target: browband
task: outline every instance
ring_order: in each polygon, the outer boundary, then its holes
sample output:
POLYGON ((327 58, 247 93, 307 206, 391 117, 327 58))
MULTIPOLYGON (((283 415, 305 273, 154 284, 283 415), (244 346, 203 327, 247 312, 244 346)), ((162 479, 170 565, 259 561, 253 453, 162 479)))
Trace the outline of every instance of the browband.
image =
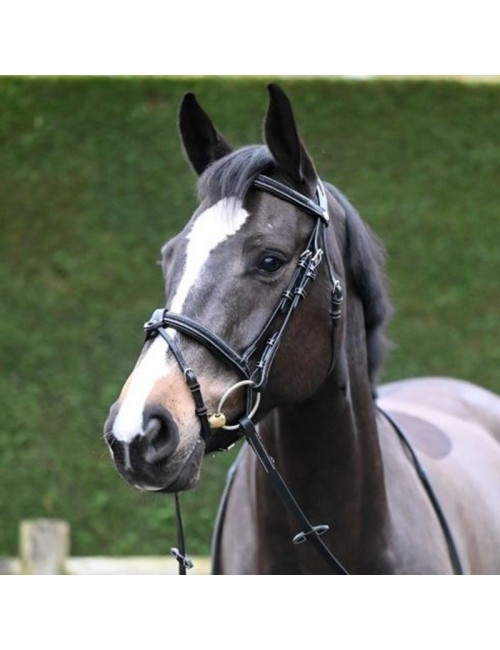
POLYGON ((312 216, 319 217, 327 226, 329 222, 326 195, 323 186, 318 178, 316 191, 317 203, 311 199, 280 182, 265 175, 260 174, 253 180, 253 187, 266 191, 276 197, 293 204, 300 208, 312 216))

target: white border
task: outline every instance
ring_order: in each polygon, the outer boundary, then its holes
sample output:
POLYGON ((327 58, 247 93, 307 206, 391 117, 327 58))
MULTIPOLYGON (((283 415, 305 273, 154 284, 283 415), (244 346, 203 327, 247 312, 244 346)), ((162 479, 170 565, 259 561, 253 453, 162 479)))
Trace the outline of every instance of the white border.
POLYGON ((118 648, 122 650, 153 647, 196 647, 201 643, 224 650, 238 646, 244 649, 277 647, 293 650, 306 647, 345 648, 382 647, 386 650, 441 648, 494 650, 498 647, 496 590, 499 580, 494 577, 356 577, 328 576, 236 577, 172 576, 62 577, 0 578, 0 604, 2 612, 2 636, 8 647, 25 648, 47 644, 52 649, 118 648))
POLYGON ((493 0, 457 3, 424 0, 410 2, 356 0, 334 4, 311 0, 305 4, 256 0, 238 6, 238 10, 228 12, 229 5, 221 0, 180 2, 149 0, 139 2, 108 0, 68 1, 56 0, 17 0, 0 7, 0 74, 29 75, 202 75, 314 76, 433 75, 495 75, 500 73, 498 58, 497 14, 493 0))

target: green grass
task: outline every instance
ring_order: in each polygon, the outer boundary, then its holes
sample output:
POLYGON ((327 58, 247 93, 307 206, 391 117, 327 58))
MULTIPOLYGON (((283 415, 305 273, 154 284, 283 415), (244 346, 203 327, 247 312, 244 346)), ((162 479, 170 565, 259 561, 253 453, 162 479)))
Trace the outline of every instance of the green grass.
MULTIPOLYGON (((157 261, 160 245, 180 228, 195 207, 194 178, 181 152, 176 131, 176 114, 183 92, 193 89, 234 145, 259 141, 267 99, 264 79, 4 78, 0 80, 0 555, 16 554, 18 520, 33 517, 61 517, 71 522, 74 554, 163 554, 175 540, 172 499, 138 493, 117 476, 101 437, 103 420, 140 351, 143 322, 162 301, 163 289, 157 261)), ((500 222, 500 86, 421 81, 386 80, 373 82, 287 79, 281 82, 292 98, 300 128, 322 176, 344 190, 386 245, 393 300, 398 308, 390 333, 396 345, 383 379, 426 374, 443 374, 466 378, 500 392, 500 355, 498 297, 500 222)), ((183 498, 190 553, 207 553, 217 501, 232 454, 207 459, 200 485, 183 498)))

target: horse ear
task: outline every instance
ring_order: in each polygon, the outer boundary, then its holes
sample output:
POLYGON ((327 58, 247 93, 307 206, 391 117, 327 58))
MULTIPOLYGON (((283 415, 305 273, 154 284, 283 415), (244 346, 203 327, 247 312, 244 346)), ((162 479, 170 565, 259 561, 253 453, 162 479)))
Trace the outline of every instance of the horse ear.
POLYGON ((184 148, 189 161, 198 175, 202 174, 209 164, 231 152, 232 148, 225 139, 217 130, 209 116, 200 105, 193 93, 186 93, 182 101, 179 114, 179 129, 184 148))
POLYGON ((265 140, 279 168, 286 172, 293 180, 300 183, 307 182, 316 182, 317 174, 312 161, 299 135, 293 113, 291 104, 287 96, 281 88, 271 83, 268 87, 270 102, 264 125, 264 134, 265 140))

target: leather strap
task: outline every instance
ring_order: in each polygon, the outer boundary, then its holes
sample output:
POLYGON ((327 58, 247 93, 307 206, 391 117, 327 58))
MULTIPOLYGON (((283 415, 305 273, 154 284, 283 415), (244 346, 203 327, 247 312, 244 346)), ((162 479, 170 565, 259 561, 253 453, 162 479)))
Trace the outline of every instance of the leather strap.
POLYGON ((275 465, 274 461, 266 450, 263 444, 254 424, 247 416, 243 416, 239 422, 248 442, 268 476, 276 492, 284 504, 296 519, 302 528, 302 531, 295 535, 292 541, 297 544, 307 541, 311 542, 316 549, 337 575, 348 575, 347 571, 322 540, 321 535, 329 530, 329 526, 325 525, 312 526, 296 501, 275 465))
POLYGON ((318 217, 328 224, 329 220, 328 212, 326 208, 326 201, 324 189, 319 178, 316 193, 318 202, 317 203, 308 197, 298 192, 284 184, 269 177, 261 174, 256 177, 253 182, 253 187, 257 189, 263 190, 289 203, 293 204, 312 216, 318 217))
POLYGON ((407 452, 414 466, 418 476, 430 500, 442 529, 447 545, 453 569, 455 575, 464 575, 464 571, 462 565, 454 539, 449 525, 430 482, 424 469, 406 436, 393 417, 383 409, 376 405, 377 410, 381 413, 392 426, 407 452))
POLYGON ((245 378, 249 378, 250 372, 248 366, 244 358, 239 355, 219 337, 214 334, 201 324, 186 316, 174 313, 166 310, 156 310, 153 314, 152 318, 144 326, 146 331, 158 329, 159 321, 161 321, 161 327, 166 328, 170 327, 192 338, 206 347, 220 359, 231 366, 236 368, 241 375, 245 378))
POLYGON ((193 563, 186 554, 185 547, 184 531, 180 503, 180 498, 178 493, 175 493, 175 508, 177 528, 177 537, 178 547, 172 547, 170 550, 171 555, 178 561, 178 571, 179 575, 186 575, 186 570, 194 567, 193 563))
POLYGON ((201 423, 201 430, 203 439, 207 444, 211 437, 211 431, 208 419, 208 411, 205 405, 202 394, 200 385, 194 372, 187 364, 183 355, 180 347, 172 336, 167 333, 163 319, 154 320, 156 314, 163 310, 156 310, 153 315, 151 320, 146 324, 147 338, 154 336, 159 335, 165 340, 185 377, 186 383, 193 396, 193 400, 195 405, 195 411, 201 423))

